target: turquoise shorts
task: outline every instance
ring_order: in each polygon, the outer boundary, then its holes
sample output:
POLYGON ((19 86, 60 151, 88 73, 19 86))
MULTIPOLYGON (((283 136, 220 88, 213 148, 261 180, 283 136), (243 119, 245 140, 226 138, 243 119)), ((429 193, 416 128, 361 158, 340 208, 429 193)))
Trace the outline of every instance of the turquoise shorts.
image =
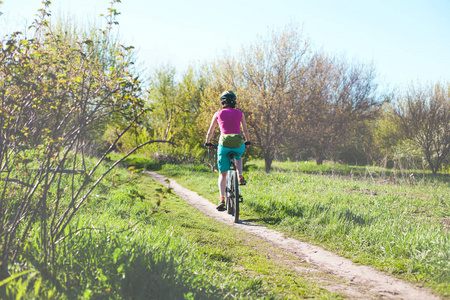
POLYGON ((229 159, 228 160, 227 155, 229 152, 233 152, 237 153, 237 156, 235 156, 235 159, 240 159, 243 154, 245 151, 245 144, 243 143, 240 147, 234 148, 228 148, 221 145, 218 145, 217 154, 218 164, 218 168, 220 172, 226 172, 230 169, 231 163, 229 159))

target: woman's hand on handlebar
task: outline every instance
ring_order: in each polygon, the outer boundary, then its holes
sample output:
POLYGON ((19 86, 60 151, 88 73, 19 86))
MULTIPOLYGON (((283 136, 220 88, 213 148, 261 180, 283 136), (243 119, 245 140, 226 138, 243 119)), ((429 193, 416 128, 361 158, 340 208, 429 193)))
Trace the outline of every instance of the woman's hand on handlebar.
POLYGON ((251 147, 250 146, 252 143, 249 141, 248 141, 243 144, 245 144, 245 148, 251 147))

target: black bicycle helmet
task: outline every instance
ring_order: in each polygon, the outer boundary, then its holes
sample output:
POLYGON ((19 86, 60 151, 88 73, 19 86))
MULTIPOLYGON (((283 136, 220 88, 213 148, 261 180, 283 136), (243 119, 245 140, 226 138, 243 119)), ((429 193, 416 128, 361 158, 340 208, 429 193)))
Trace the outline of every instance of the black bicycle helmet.
POLYGON ((222 104, 226 103, 231 104, 235 104, 236 102, 236 94, 232 91, 227 91, 223 92, 220 98, 222 104))

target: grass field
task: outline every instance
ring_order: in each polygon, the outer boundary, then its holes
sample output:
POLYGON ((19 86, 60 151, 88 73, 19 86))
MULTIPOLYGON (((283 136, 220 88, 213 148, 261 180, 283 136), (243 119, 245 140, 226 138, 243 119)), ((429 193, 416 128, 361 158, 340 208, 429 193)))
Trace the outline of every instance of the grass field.
MULTIPOLYGON (((150 294, 152 299, 224 299, 228 298, 253 299, 278 299, 310 297, 321 299, 339 299, 343 296, 326 291, 311 278, 299 276, 294 271, 270 261, 267 255, 268 247, 255 237, 213 222, 147 176, 132 173, 121 167, 110 175, 95 192, 77 216, 57 249, 52 274, 44 273, 42 264, 34 258, 39 250, 39 234, 31 235, 20 263, 9 267, 12 276, 0 283, 0 299, 36 298, 55 299, 73 298, 94 299, 147 299, 150 294)), ((449 230, 450 206, 448 177, 417 176, 414 183, 399 172, 397 178, 392 178, 394 172, 375 168, 353 167, 331 164, 318 166, 310 162, 274 162, 275 169, 270 175, 263 172, 263 161, 249 161, 245 172, 249 184, 242 189, 244 200, 241 218, 280 230, 293 237, 319 245, 362 264, 372 265, 385 272, 421 286, 427 286, 445 298, 450 296, 450 255, 449 230)), ((217 174, 200 165, 178 165, 150 163, 141 158, 136 165, 155 169, 216 203, 218 197, 217 174)), ((131 158, 128 163, 136 162, 136 158, 131 158)))
MULTIPOLYGON (((274 163, 275 169, 270 175, 263 172, 263 161, 249 161, 246 175, 249 184, 243 188, 244 203, 241 218, 264 224, 285 232, 293 237, 319 245, 359 263, 374 266, 380 270, 416 284, 429 287, 444 297, 450 297, 450 244, 449 235, 450 213, 450 187, 447 176, 433 177, 428 174, 418 176, 412 181, 409 176, 403 176, 400 172, 395 180, 392 173, 378 169, 361 167, 357 168, 335 164, 327 164, 317 167, 313 162, 301 162, 274 163)), ((163 165, 159 172, 198 192, 215 203, 218 199, 217 174, 211 173, 207 167, 191 166, 163 165)))

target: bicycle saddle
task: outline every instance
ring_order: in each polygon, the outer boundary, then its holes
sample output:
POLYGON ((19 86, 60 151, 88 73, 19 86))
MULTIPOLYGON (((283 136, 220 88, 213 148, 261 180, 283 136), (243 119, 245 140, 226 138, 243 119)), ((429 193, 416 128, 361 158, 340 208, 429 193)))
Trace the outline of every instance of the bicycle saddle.
POLYGON ((227 153, 226 157, 227 155, 227 159, 228 157, 230 160, 235 159, 233 158, 239 155, 235 152, 231 151, 232 152, 227 153))

